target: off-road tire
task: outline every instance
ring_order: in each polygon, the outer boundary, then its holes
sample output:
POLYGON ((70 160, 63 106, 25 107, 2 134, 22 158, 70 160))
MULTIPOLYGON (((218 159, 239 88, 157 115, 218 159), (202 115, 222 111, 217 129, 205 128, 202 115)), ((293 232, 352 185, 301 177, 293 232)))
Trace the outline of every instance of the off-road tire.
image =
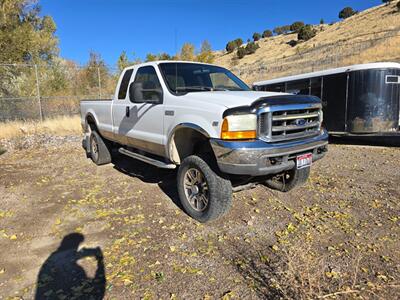
POLYGON ((97 131, 91 131, 89 139, 89 150, 90 156, 93 162, 97 165, 102 165, 106 164, 111 163, 111 154, 110 149, 111 151, 110 142, 108 141, 103 139, 97 131), (97 146, 97 152, 95 148, 95 147, 95 143, 97 146))
POLYGON ((299 169, 295 168, 291 170, 285 172, 265 181, 264 184, 269 188, 283 192, 287 192, 295 188, 304 184, 308 179, 310 172, 310 167, 299 169))
POLYGON ((178 192, 181 204, 187 214, 198 221, 204 223, 218 218, 225 214, 230 209, 232 202, 232 189, 231 182, 220 174, 213 159, 203 158, 195 155, 191 155, 183 160, 179 168, 177 176, 177 182, 178 192), (208 204, 205 207, 203 211, 196 210, 190 203, 185 190, 185 176, 190 169, 197 169, 203 176, 207 185, 208 204))

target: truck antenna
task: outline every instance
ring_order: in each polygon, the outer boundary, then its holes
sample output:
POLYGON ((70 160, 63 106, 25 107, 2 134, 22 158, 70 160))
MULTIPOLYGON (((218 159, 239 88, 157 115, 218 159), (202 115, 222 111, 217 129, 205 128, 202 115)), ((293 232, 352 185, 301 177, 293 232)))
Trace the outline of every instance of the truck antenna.
MULTIPOLYGON (((177 82, 178 72, 177 67, 178 65, 176 61, 175 66, 175 94, 177 94, 177 90, 178 86, 177 82)), ((178 58, 177 43, 177 28, 175 28, 175 57, 178 58)))

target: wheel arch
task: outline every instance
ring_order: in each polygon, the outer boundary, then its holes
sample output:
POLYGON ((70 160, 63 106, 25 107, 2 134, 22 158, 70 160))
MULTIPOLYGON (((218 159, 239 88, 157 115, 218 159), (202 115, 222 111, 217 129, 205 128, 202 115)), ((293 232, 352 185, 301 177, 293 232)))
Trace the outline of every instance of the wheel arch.
POLYGON ((97 125, 98 123, 96 117, 90 112, 86 114, 85 121, 85 129, 84 127, 85 132, 88 132, 89 128, 91 131, 96 130, 98 131, 98 127, 97 125))
POLYGON ((193 154, 197 154, 203 152, 211 151, 214 156, 209 140, 211 135, 207 131, 200 126, 192 123, 180 123, 174 128, 169 136, 167 144, 167 157, 175 163, 180 164, 184 158, 193 154))

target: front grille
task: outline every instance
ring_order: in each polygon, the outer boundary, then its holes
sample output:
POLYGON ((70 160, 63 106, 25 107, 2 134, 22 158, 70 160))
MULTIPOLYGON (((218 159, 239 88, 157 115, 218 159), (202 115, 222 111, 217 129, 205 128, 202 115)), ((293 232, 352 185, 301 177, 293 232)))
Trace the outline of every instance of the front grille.
POLYGON ((320 129, 322 118, 322 113, 320 108, 307 108, 303 109, 270 111, 259 114, 258 121, 258 134, 259 138, 269 142, 283 141, 312 136, 318 134, 320 129))

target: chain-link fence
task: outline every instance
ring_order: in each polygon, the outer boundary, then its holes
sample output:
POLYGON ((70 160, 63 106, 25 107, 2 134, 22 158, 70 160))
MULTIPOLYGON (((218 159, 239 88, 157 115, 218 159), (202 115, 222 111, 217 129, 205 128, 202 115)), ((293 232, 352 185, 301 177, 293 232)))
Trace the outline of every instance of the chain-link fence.
MULTIPOLYGON (((0 64, 0 122, 12 120, 41 120, 61 115, 73 115, 79 113, 79 101, 83 99, 112 98, 119 74, 119 69, 103 65, 80 67, 73 63, 64 60, 54 61, 51 65, 7 64, 0 64)), ((362 36, 354 37, 350 40, 345 40, 334 43, 320 45, 306 44, 297 46, 296 54, 278 59, 265 57, 240 67, 232 67, 233 71, 250 83, 259 80, 269 79, 361 63, 366 63, 380 61, 394 61, 400 62, 400 30, 396 29, 368 34, 368 38, 362 36)))
POLYGON ((102 65, 98 66, 80 67, 72 63, 59 60, 49 65, 11 64, 0 64, 0 121, 19 120, 41 120, 61 115, 73 115, 79 113, 79 100, 86 99, 111 98, 119 75, 119 70, 115 68, 102 65))

